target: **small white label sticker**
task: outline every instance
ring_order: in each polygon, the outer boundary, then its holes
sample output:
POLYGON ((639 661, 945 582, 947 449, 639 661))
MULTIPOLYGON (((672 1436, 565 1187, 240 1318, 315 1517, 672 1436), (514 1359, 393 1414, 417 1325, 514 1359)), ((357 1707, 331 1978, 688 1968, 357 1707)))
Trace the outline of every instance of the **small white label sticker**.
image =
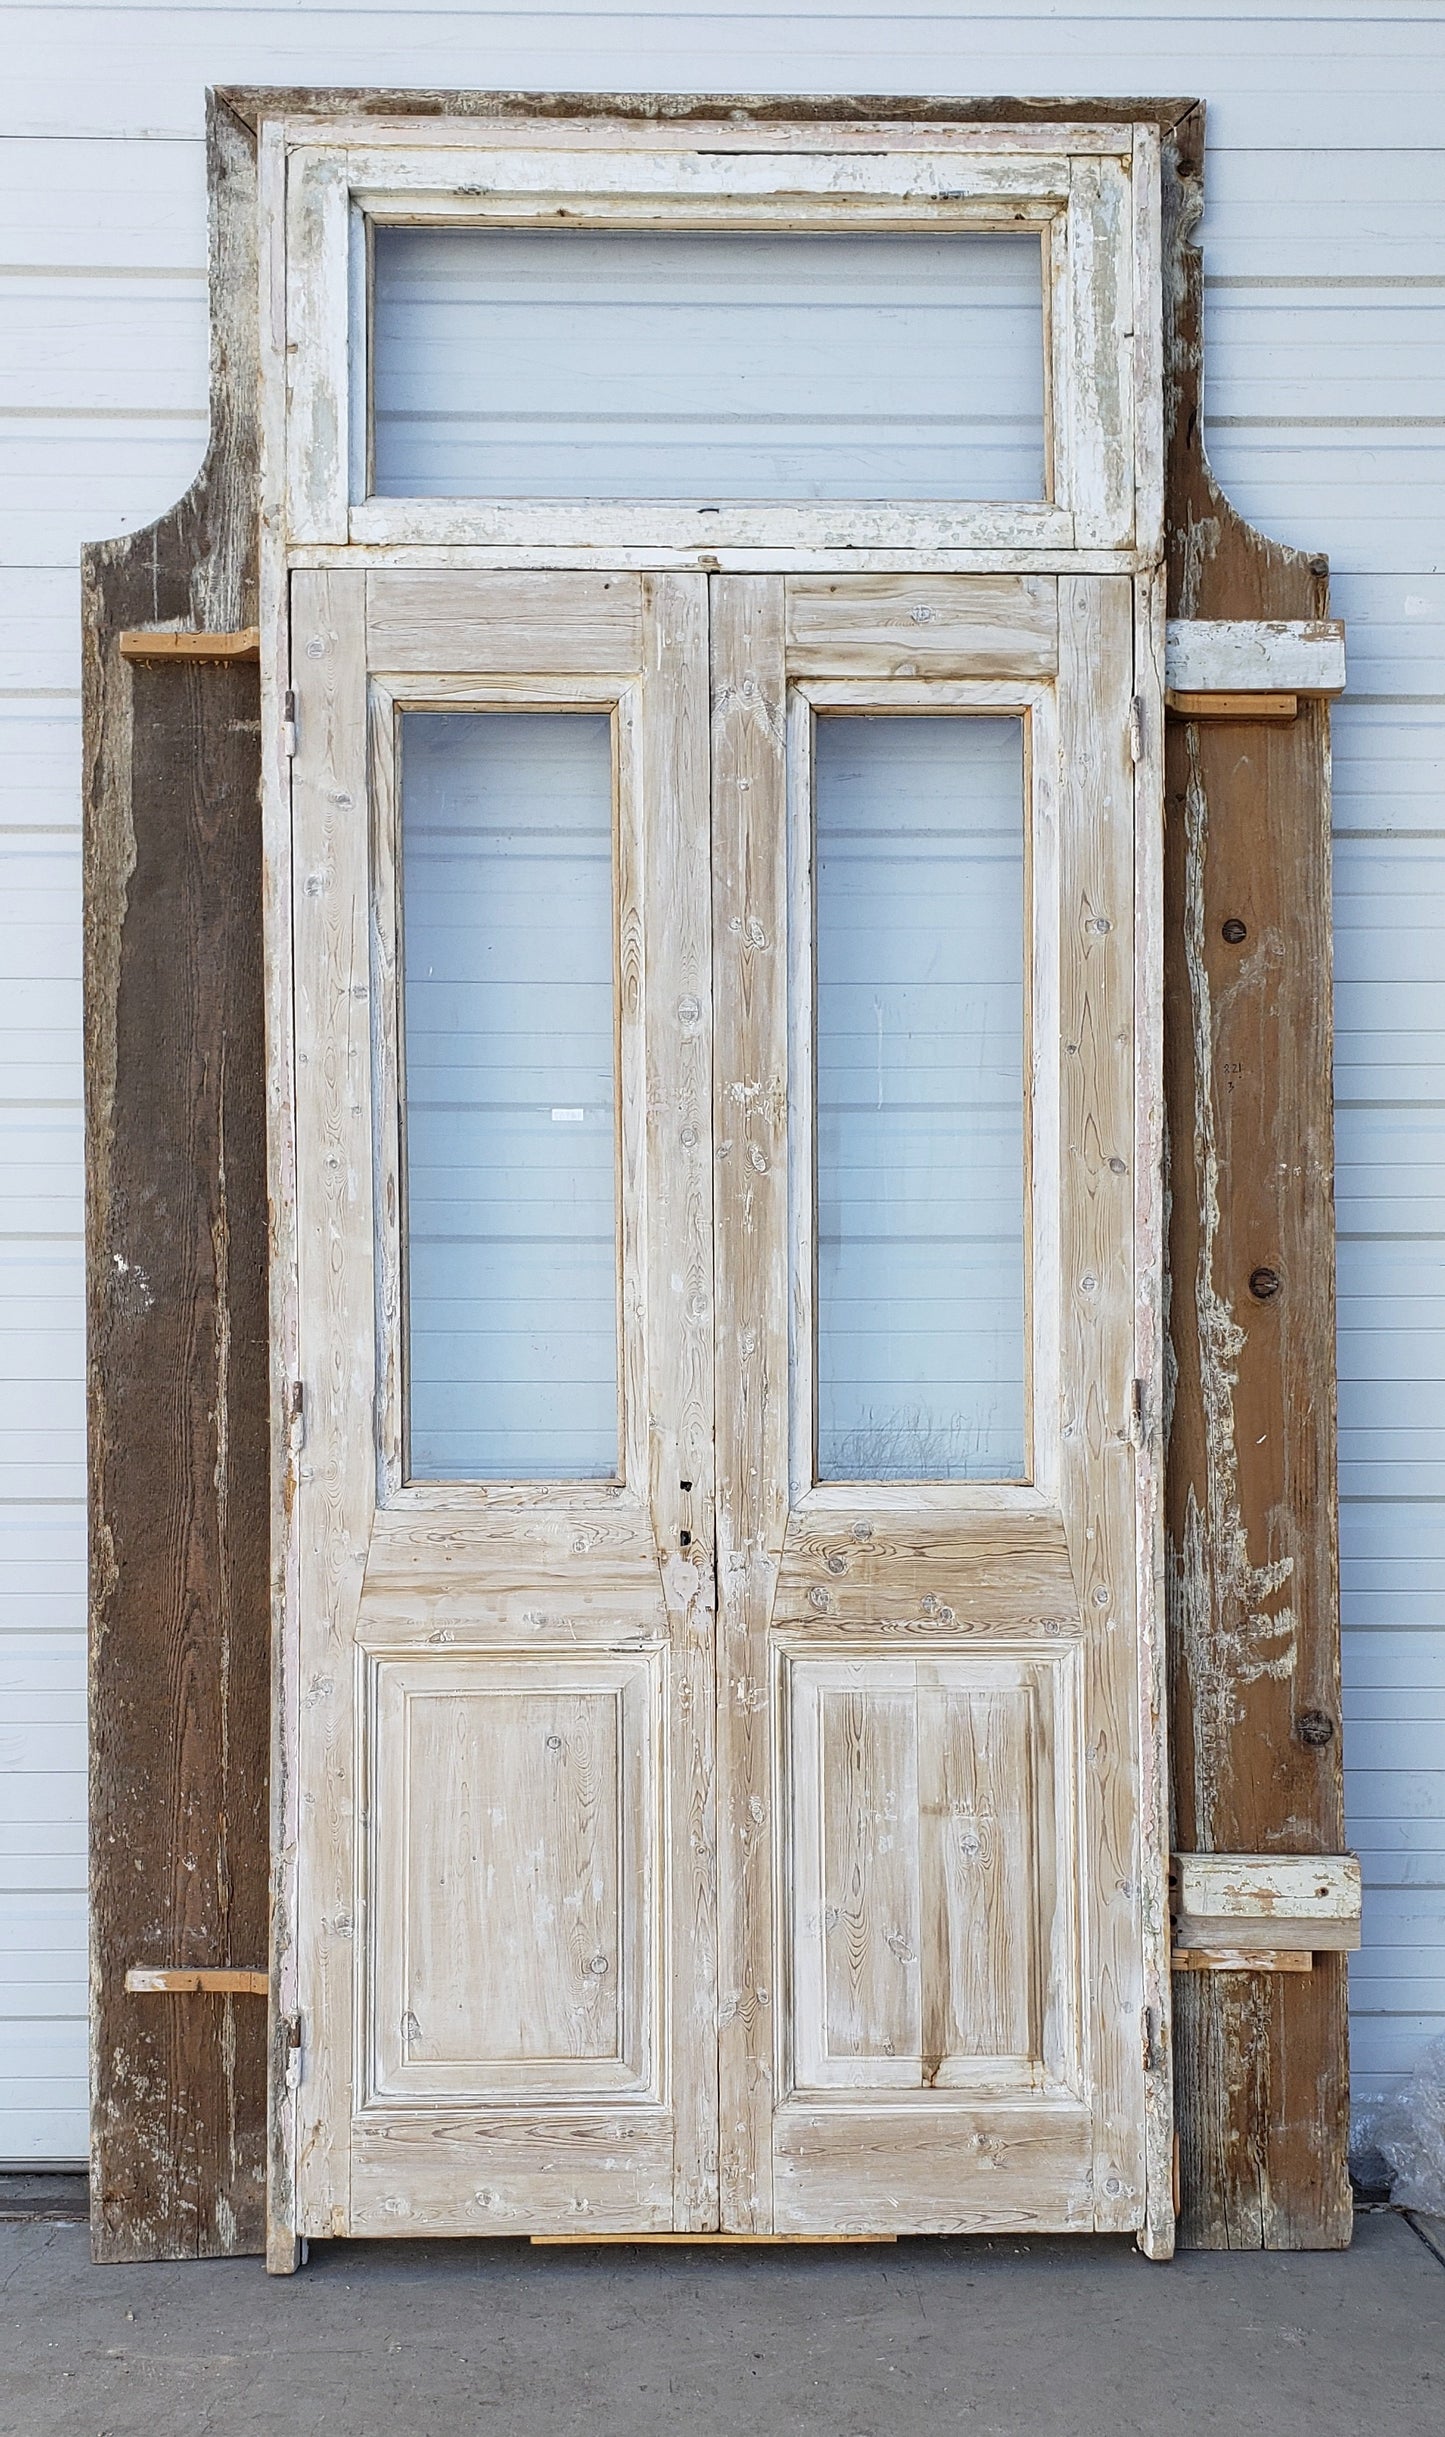
POLYGON ((551 1111, 551 1122, 584 1122, 586 1109, 578 1107, 554 1107, 551 1111))

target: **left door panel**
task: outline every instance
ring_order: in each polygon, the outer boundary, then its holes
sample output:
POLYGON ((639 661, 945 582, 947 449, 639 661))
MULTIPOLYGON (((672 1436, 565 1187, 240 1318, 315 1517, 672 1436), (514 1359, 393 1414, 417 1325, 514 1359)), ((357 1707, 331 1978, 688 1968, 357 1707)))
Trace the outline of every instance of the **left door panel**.
POLYGON ((713 1317, 707 619, 705 578, 349 571, 292 577, 295 1137, 303 1442, 296 1471, 297 1655, 288 1724, 299 1791, 295 1948, 302 2041, 294 2127, 298 2234, 697 2230, 717 2224, 713 1772, 713 1317))

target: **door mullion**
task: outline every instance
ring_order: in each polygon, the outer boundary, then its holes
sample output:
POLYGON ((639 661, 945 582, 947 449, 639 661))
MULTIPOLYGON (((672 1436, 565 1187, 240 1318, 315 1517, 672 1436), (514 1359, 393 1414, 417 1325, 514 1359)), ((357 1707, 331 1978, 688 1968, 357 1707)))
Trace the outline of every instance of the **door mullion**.
POLYGON ((774 1749, 768 1633, 788 1511, 787 990, 784 586, 777 577, 718 576, 711 579, 715 1039, 717 1396, 719 2070, 721 2223, 726 2230, 763 2233, 773 2228, 772 2155, 777 2009, 773 1959, 774 1749))
POLYGON ((668 1625, 671 1789, 666 1866, 671 1880, 670 2011, 674 2124, 674 2223, 677 2231, 712 2230, 717 2224, 716 1926, 713 1503, 714 1498, 712 975, 708 744, 707 577, 661 574, 644 579, 639 856, 623 866, 621 986, 625 1001, 640 986, 645 1038, 646 1106, 631 1130, 644 1145, 639 1290, 645 1339, 647 1493, 661 1570, 668 1625))

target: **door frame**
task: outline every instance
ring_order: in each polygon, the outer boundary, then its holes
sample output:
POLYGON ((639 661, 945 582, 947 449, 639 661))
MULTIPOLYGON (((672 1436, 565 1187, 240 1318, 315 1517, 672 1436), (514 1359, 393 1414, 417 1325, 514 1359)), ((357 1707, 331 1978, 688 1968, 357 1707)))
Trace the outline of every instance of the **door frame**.
POLYGON ((763 126, 716 120, 529 119, 525 112, 477 119, 287 116, 283 101, 259 126, 263 458, 260 601, 265 957, 271 1246, 273 1694, 270 2265, 297 2264, 295 2095, 305 2060, 296 1997, 296 1876, 302 1700, 297 1639, 299 1559, 293 1507, 305 1416, 299 1349, 292 863, 290 831, 289 577, 296 569, 353 566, 596 568, 849 572, 1127 574, 1134 582, 1135 917, 1141 1008, 1136 1034, 1134 1223, 1140 1848, 1146 1940, 1143 2040, 1147 2185, 1142 2247, 1156 2257, 1173 2248, 1173 2123, 1167 1894, 1168 1806, 1162 1599, 1163 379, 1158 124, 848 123, 804 116, 763 126), (1036 227, 1049 232, 1054 502, 999 507, 899 504, 724 511, 699 540, 695 510, 632 501, 562 511, 546 503, 368 501, 352 401, 350 324, 368 295, 367 215, 451 223, 482 218, 479 185, 511 226, 584 208, 605 225, 1036 227))

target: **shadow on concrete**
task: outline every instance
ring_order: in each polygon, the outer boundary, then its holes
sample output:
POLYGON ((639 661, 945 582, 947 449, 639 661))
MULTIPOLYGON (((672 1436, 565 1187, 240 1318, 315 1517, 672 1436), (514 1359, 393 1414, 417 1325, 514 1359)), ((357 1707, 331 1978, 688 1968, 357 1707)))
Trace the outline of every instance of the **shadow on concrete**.
POLYGON ((1445 2430, 1445 2268, 1424 2239, 1394 2211, 1363 2211, 1349 2254, 1190 2254, 1158 2267, 1115 2238, 943 2239, 864 2249, 538 2249, 512 2242, 317 2244, 297 2278, 272 2281, 251 2261, 94 2269, 83 2227, 38 2216, 0 2225, 0 2431, 6 2437, 472 2437, 954 2437, 1364 2437, 1440 2437, 1445 2430))

